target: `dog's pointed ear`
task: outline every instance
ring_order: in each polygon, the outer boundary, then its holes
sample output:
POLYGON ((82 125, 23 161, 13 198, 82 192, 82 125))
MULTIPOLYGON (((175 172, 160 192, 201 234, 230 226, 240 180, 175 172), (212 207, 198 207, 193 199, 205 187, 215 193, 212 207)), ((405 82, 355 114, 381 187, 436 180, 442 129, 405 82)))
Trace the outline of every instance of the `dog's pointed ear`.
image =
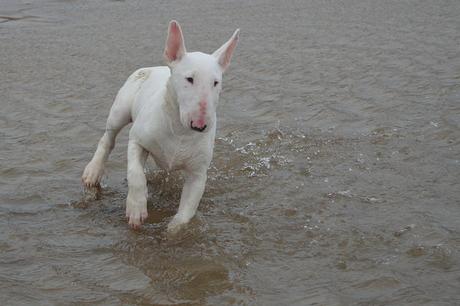
POLYGON ((169 24, 168 34, 165 46, 164 54, 164 58, 167 64, 169 65, 176 61, 178 61, 185 55, 186 51, 184 43, 184 40, 181 28, 178 22, 173 19, 169 24))
POLYGON ((218 60, 218 62, 222 68, 224 72, 228 67, 239 38, 239 34, 240 30, 238 29, 237 29, 229 40, 213 53, 213 57, 214 55, 218 60))

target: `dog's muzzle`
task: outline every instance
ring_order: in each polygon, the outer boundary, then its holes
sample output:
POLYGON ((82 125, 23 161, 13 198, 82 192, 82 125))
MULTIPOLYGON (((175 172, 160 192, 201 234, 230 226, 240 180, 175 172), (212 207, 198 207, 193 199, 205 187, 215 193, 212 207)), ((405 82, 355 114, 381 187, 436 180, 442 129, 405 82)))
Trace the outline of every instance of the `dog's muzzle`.
POLYGON ((192 129, 196 131, 201 132, 202 132, 206 129, 207 125, 206 124, 201 127, 198 127, 193 125, 193 121, 192 120, 190 124, 191 128, 192 129))

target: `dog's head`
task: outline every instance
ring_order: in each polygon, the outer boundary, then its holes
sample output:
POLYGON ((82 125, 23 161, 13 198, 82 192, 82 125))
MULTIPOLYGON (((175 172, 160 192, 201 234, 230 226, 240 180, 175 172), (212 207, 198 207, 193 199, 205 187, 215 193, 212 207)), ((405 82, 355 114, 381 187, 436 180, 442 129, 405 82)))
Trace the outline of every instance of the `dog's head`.
POLYGON ((237 29, 229 40, 211 55, 199 52, 186 52, 182 31, 179 24, 175 21, 170 21, 164 54, 167 65, 171 68, 171 84, 174 88, 179 106, 180 120, 183 126, 199 132, 204 132, 210 129, 215 123, 216 113, 216 109, 222 85, 222 75, 229 65, 232 55, 237 43, 239 34, 239 29, 237 29))

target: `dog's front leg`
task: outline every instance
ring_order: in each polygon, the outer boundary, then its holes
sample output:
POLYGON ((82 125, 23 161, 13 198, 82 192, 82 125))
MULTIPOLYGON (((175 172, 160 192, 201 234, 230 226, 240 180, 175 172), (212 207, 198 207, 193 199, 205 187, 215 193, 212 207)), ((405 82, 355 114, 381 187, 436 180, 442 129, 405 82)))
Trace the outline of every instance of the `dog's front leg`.
POLYGON ((207 171, 206 169, 207 168, 195 171, 187 171, 185 174, 185 181, 181 196, 178 212, 173 218, 168 225, 168 232, 172 233, 176 233, 181 227, 183 225, 189 222, 190 220, 195 214, 204 191, 207 177, 207 171))
POLYGON ((147 210, 147 198, 148 192, 146 179, 144 171, 144 164, 149 153, 134 140, 130 139, 128 145, 128 165, 127 169, 128 189, 126 212, 126 217, 128 218, 129 224, 132 228, 138 228, 148 215, 147 210))

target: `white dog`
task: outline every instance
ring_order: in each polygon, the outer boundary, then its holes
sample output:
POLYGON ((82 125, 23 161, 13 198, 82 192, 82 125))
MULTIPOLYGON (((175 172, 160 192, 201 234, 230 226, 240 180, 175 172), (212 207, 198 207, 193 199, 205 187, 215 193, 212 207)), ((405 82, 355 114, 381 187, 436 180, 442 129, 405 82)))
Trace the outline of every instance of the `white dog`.
POLYGON ((133 121, 129 135, 127 176, 129 189, 127 198, 126 215, 132 228, 138 228, 147 217, 147 190, 144 166, 148 154, 152 155, 157 165, 169 171, 179 169, 184 171, 185 179, 178 211, 167 227, 169 232, 176 232, 194 216, 204 190, 207 177, 207 171, 212 158, 216 127, 216 109, 222 86, 222 74, 228 67, 239 36, 238 28, 229 40, 211 55, 199 52, 186 52, 182 32, 179 24, 175 21, 170 21, 164 53, 164 57, 168 66, 162 66, 139 69, 130 76, 117 94, 106 123, 106 130, 100 141, 93 157, 84 170, 82 177, 83 184, 87 187, 97 186, 102 178, 105 163, 115 143, 116 136, 123 127, 133 121))

